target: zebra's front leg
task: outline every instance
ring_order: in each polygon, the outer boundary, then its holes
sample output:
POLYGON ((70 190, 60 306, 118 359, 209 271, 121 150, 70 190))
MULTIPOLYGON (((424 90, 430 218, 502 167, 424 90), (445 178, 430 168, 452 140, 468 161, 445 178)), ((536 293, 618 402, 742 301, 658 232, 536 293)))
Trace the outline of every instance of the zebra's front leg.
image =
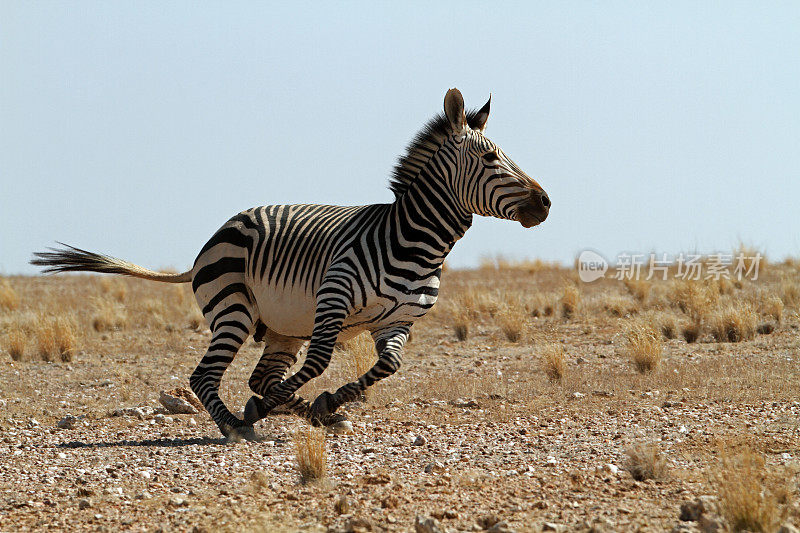
MULTIPOLYGON (((268 393, 261 399, 255 396, 247 403, 250 416, 246 416, 247 420, 264 418, 276 407, 291 401, 297 390, 310 380, 320 375, 327 367, 337 339, 347 314, 347 309, 352 297, 346 297, 342 292, 343 284, 341 280, 329 280, 328 286, 324 285, 320 290, 315 317, 315 323, 309 348, 303 366, 293 375, 287 379, 269 388, 268 393), (334 293, 326 297, 327 291, 334 293)), ((315 417, 318 422, 327 421, 327 418, 315 417)))
MULTIPOLYGON (((273 387, 282 382, 288 369, 296 362, 298 353, 302 347, 303 340, 283 336, 268 330, 265 334, 266 346, 259 362, 250 377, 249 386, 256 395, 267 396, 273 387)), ((292 394, 289 400, 277 408, 307 419, 314 425, 330 425, 345 421, 346 417, 339 415, 334 415, 322 420, 318 420, 310 416, 311 406, 309 401, 296 394, 292 394)), ((253 396, 247 403, 244 410, 244 421, 249 424, 253 424, 263 418, 258 410, 262 401, 259 396, 253 396)))
POLYGON ((333 394, 325 392, 319 395, 312 405, 312 416, 319 418, 333 415, 338 408, 345 403, 357 400, 366 389, 378 381, 395 373, 401 367, 403 347, 408 338, 411 324, 401 324, 373 332, 373 336, 378 354, 378 360, 374 366, 357 380, 341 387, 333 394))

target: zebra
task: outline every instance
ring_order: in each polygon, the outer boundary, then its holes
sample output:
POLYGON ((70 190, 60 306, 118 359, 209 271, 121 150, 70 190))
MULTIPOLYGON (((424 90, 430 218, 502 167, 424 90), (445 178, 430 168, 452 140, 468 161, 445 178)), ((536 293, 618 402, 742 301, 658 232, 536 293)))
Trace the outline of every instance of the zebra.
POLYGON ((427 313, 437 301, 444 259, 472 224, 473 214, 517 221, 527 229, 543 222, 549 214, 550 199, 541 186, 524 172, 484 133, 490 110, 491 98, 477 111, 465 111, 463 96, 457 89, 450 89, 444 97, 444 112, 433 117, 414 138, 396 164, 389 181, 394 202, 359 206, 309 205, 267 205, 243 211, 226 222, 203 247, 189 271, 177 274, 156 272, 119 259, 65 245, 34 254, 32 264, 45 267, 44 272, 88 271, 119 274, 169 283, 189 283, 212 334, 210 346, 189 379, 190 386, 226 438, 260 440, 253 425, 275 410, 289 410, 316 425, 333 425, 347 419, 335 411, 345 403, 357 399, 369 386, 397 372, 412 324, 427 313), (379 359, 370 370, 332 393, 325 390, 312 403, 298 395, 298 388, 325 372, 336 344, 365 331, 371 333, 379 359), (249 336, 266 345, 248 383, 253 395, 246 403, 241 420, 230 412, 218 395, 221 377, 249 336), (310 341, 302 367, 287 376, 305 342, 310 341))

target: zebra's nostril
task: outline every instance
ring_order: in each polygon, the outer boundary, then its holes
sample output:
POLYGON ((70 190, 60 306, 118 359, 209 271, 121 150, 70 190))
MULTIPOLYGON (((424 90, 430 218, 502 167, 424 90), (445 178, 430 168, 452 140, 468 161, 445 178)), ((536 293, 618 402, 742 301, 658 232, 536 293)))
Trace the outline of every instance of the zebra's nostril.
POLYGON ((551 205, 549 198, 546 194, 542 193, 540 197, 541 201, 541 202, 544 207, 549 209, 551 205))

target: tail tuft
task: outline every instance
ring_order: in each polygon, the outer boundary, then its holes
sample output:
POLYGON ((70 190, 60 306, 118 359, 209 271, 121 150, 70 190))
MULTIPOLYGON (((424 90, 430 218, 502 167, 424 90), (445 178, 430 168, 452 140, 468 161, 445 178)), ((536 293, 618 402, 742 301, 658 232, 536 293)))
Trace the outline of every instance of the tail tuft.
POLYGON ((170 274, 153 271, 120 259, 84 250, 58 242, 63 248, 50 248, 48 252, 34 252, 34 258, 29 262, 33 265, 45 267, 43 273, 82 272, 88 271, 92 272, 118 274, 164 282, 179 283, 191 281, 191 271, 178 274, 170 274))

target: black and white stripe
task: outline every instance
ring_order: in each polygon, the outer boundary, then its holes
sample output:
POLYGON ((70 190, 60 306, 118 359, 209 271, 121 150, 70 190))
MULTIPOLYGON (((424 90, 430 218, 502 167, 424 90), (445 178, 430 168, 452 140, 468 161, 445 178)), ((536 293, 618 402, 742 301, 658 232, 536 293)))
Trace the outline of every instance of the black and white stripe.
POLYGON ((394 373, 401 365, 402 349, 414 321, 427 313, 437 300, 442 262, 471 225, 473 213, 518 221, 528 228, 546 219, 550 201, 538 183, 522 172, 483 132, 489 113, 489 102, 478 112, 465 113, 462 95, 453 88, 445 96, 445 114, 436 117, 419 133, 395 168, 390 186, 396 197, 393 203, 351 207, 316 205, 278 205, 253 208, 230 219, 202 248, 191 271, 176 275, 159 274, 127 262, 73 248, 38 254, 33 263, 48 267, 47 271, 83 270, 118 273, 169 282, 192 282, 193 291, 212 332, 211 344, 190 379, 191 386, 224 434, 256 438, 251 425, 279 405, 323 425, 342 419, 334 412, 374 383, 394 373), (312 405, 296 394, 299 388, 326 370, 336 342, 365 330, 373 335, 379 357, 374 367, 353 382, 319 396, 312 405), (265 341, 265 350, 248 383, 255 394, 245 407, 245 420, 239 420, 225 406, 218 394, 221 377, 249 335, 265 341), (305 341, 310 341, 305 361, 296 374, 285 376, 305 341))

